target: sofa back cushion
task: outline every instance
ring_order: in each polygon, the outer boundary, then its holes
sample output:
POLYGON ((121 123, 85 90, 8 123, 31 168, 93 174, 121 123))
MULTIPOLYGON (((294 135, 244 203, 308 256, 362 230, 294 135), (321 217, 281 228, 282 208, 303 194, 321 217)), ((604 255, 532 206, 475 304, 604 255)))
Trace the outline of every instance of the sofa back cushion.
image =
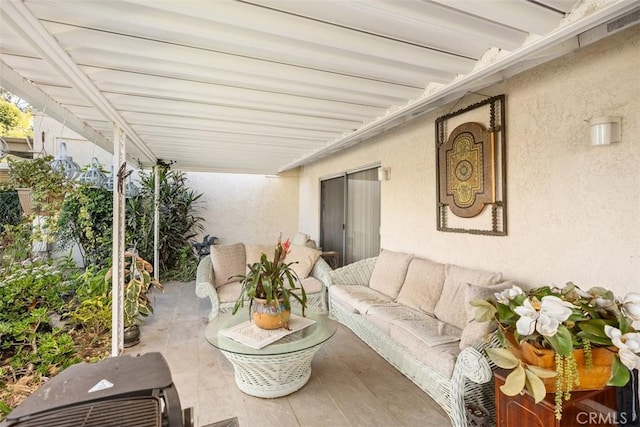
POLYGON ((312 270, 321 253, 319 250, 304 246, 295 245, 291 245, 290 250, 285 259, 285 263, 294 263, 290 267, 297 275, 300 280, 307 278, 312 270))
POLYGON ((492 326, 491 322, 479 322, 475 320, 475 315, 476 307, 470 305, 472 301, 478 299, 486 299, 495 294, 519 285, 512 281, 507 281, 488 286, 466 284, 465 299, 465 307, 467 319, 467 323, 462 332, 460 343, 461 350, 468 346, 472 346, 484 338, 492 326))
POLYGON ((442 292, 434 310, 436 317, 445 322, 462 329, 467 325, 467 318, 466 301, 467 295, 467 284, 487 286, 499 283, 503 274, 478 270, 470 269, 448 264, 445 269, 445 280, 442 292))
POLYGON ((441 295, 445 279, 445 265, 424 259, 414 258, 409 265, 406 277, 397 297, 397 302, 406 306, 417 309, 432 315, 434 314, 435 307, 441 295))
POLYGON ((218 288, 224 285, 237 280, 230 278, 236 275, 245 274, 245 266, 246 262, 245 247, 243 243, 235 243, 237 244, 219 245, 211 245, 210 253, 214 274, 214 286, 218 288))
POLYGON ((397 297, 405 278, 409 264, 413 258, 412 254, 389 251, 383 249, 377 259, 369 283, 369 287, 377 291, 394 299, 397 297))

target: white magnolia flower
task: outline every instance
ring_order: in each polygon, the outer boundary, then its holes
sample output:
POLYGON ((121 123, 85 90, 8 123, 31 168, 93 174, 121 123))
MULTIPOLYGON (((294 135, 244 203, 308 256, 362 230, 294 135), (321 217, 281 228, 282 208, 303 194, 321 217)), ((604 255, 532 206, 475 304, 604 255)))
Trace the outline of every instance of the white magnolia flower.
POLYGON ((536 331, 542 335, 547 336, 554 336, 557 332, 560 323, 568 319, 571 314, 573 305, 555 296, 544 296, 539 303, 536 300, 536 307, 531 303, 530 299, 526 299, 521 306, 513 309, 521 317, 516 323, 517 333, 523 336, 530 335, 536 331))
POLYGON ((640 369, 640 333, 635 332, 633 333, 627 333, 623 335, 620 330, 609 325, 605 325, 604 330, 605 334, 611 339, 613 344, 619 349, 618 354, 621 362, 629 369, 640 369))
POLYGON ((497 301, 498 302, 505 305, 508 305, 510 301, 519 295, 524 294, 521 288, 515 285, 511 288, 498 293, 493 293, 497 301))
POLYGON ((622 308, 625 315, 632 319, 636 321, 640 321, 640 294, 632 292, 628 293, 622 301, 622 308))

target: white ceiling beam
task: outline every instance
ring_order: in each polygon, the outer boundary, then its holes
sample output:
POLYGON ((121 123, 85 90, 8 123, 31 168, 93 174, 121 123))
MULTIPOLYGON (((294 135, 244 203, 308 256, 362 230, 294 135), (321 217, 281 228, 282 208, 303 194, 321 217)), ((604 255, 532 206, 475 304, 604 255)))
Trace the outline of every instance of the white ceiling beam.
POLYGON ((260 48, 264 49, 266 44, 273 43, 278 49, 282 49, 281 41, 285 41, 288 50, 302 49, 321 55, 323 51, 334 52, 341 51, 347 53, 351 56, 362 55, 375 61, 376 57, 408 65, 445 70, 454 73, 460 73, 474 66, 475 60, 386 38, 349 29, 310 19, 306 19, 240 2, 217 0, 214 7, 208 2, 159 2, 155 0, 132 0, 132 2, 152 8, 210 21, 214 27, 209 29, 215 34, 215 40, 225 36, 217 32, 218 23, 238 30, 232 32, 237 36, 240 28, 251 35, 249 46, 255 46, 255 40, 261 40, 260 48))
MULTIPOLYGON (((46 113, 50 117, 62 123, 66 126, 90 141, 94 142, 101 148, 109 152, 113 151, 113 145, 105 136, 95 130, 52 98, 28 81, 5 64, 4 62, 0 61, 0 86, 15 94, 20 94, 22 98, 35 108, 46 113)), ((39 136, 35 135, 33 136, 39 139, 39 136)))
POLYGON ((362 1, 352 0, 299 1, 295 0, 249 0, 253 4, 258 4, 288 12, 319 19, 372 33, 380 33, 383 27, 384 34, 407 42, 460 54, 479 59, 489 47, 511 50, 520 46, 528 34, 524 31, 480 18, 430 2, 412 1, 393 1, 387 2, 366 0, 362 1))
POLYGON ((156 159, 152 152, 147 148, 142 140, 133 132, 125 121, 119 116, 118 112, 114 109, 56 41, 42 26, 23 2, 14 2, 4 1, 0 3, 0 7, 7 16, 13 30, 29 43, 34 50, 52 67, 56 69, 61 75, 93 105, 125 132, 132 143, 150 162, 155 163, 156 159))
MULTIPOLYGON (((581 19, 561 27, 494 62, 479 68, 431 94, 417 101, 328 144, 328 145, 281 168, 278 172, 283 172, 312 162, 379 134, 388 129, 420 115, 438 108, 451 101, 450 96, 461 96, 468 91, 478 90, 494 82, 503 72, 505 76, 515 75, 514 66, 518 72, 526 71, 521 65, 528 60, 550 52, 554 46, 566 42, 582 33, 626 14, 638 8, 638 0, 622 0, 604 7, 581 19)), ((546 55, 547 60, 554 59, 554 55, 546 55)), ((540 61, 533 61, 531 66, 540 64, 540 61)), ((558 56, 565 51, 559 50, 558 56)))
POLYGON ((525 0, 491 1, 449 0, 431 0, 454 9, 491 21, 521 29, 534 34, 546 34, 557 28, 564 15, 553 10, 540 6, 535 3, 525 0))

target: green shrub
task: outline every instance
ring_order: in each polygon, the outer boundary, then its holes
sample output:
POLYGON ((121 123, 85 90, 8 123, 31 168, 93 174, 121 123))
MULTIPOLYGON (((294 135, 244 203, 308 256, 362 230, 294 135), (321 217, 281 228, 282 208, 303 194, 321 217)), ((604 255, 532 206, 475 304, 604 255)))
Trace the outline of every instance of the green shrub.
POLYGON ((49 261, 25 261, 19 264, 15 263, 0 270, 0 276, 2 280, 0 287, 0 321, 16 321, 24 314, 36 308, 59 311, 65 304, 62 295, 67 294, 71 291, 69 282, 65 280, 61 271, 49 261))
POLYGON ((110 295, 100 295, 84 299, 77 304, 73 305, 68 314, 69 321, 83 329, 94 337, 98 337, 110 331, 112 323, 112 301, 110 295))
POLYGON ((112 227, 113 197, 111 192, 103 188, 95 188, 85 185, 79 185, 68 193, 62 206, 58 223, 58 243, 62 248, 69 247, 73 242, 78 246, 85 266, 94 265, 105 267, 110 263, 112 247, 112 227))
MULTIPOLYGON (((163 279, 171 278, 168 273, 175 277, 180 277, 184 280, 189 280, 195 277, 195 270, 193 266, 197 264, 197 258, 192 248, 193 238, 203 230, 203 218, 197 215, 200 208, 202 195, 188 188, 188 181, 184 172, 171 170, 167 168, 161 168, 159 174, 160 181, 159 214, 160 219, 159 230, 160 239, 159 246, 159 266, 160 274, 163 279)), ((153 223, 154 217, 155 174, 151 172, 140 171, 140 178, 141 189, 138 196, 127 199, 126 236, 127 243, 135 248, 138 253, 142 258, 150 260, 154 259, 153 247, 154 243, 153 223)))

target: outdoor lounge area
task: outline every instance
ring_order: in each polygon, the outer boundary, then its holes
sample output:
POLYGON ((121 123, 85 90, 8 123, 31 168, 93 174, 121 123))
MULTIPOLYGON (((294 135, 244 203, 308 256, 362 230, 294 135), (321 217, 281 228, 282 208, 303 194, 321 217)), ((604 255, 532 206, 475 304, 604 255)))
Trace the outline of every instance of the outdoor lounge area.
POLYGON ((204 336, 210 308, 209 301, 195 296, 195 283, 165 283, 165 293, 153 295, 157 312, 145 322, 141 344, 125 350, 125 354, 134 355, 160 351, 168 361, 183 407, 194 407, 197 427, 237 417, 240 426, 419 426, 449 426, 448 416, 415 385, 384 360, 346 328, 340 326, 337 332, 316 355, 313 361, 311 379, 301 390, 291 395, 275 399, 263 399, 246 395, 235 386, 233 366, 224 356, 206 341, 204 336))
MULTIPOLYGON (((29 394, 46 400, 52 379, 84 361, 94 364, 143 354, 167 364, 182 404, 195 418, 193 427, 270 426, 556 426, 638 424, 638 370, 640 366, 640 0, 103 0, 0 0, 0 132, 0 427, 22 427, 10 414, 29 394)), ((112 387, 105 375, 85 396, 89 401, 112 387)), ((166 419, 167 402, 154 395, 154 410, 166 419)), ((168 382, 165 370, 144 380, 168 382)))

